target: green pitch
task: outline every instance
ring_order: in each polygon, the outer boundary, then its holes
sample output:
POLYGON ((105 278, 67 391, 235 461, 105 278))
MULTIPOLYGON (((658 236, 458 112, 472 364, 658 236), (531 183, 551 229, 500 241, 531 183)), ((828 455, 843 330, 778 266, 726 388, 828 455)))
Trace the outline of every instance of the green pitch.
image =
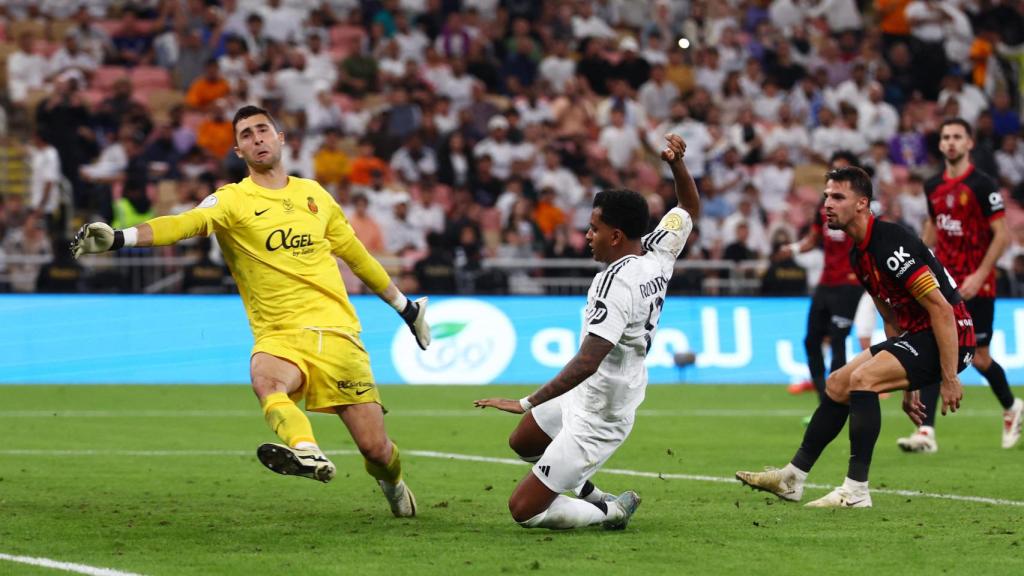
MULTIPOLYGON (((255 446, 274 439, 260 417, 257 403, 246 387, 54 387, 0 387, 0 554, 37 557, 150 575, 265 574, 556 574, 1011 574, 1024 574, 1024 449, 1000 450, 999 407, 987 388, 968 387, 962 413, 939 420, 937 455, 904 455, 895 448, 895 438, 911 431, 895 397, 883 401, 883 427, 872 468, 873 510, 808 510, 728 482, 736 470, 784 465, 802 438, 801 417, 813 411, 813 396, 792 397, 776 386, 652 386, 631 437, 594 481, 606 491, 637 490, 644 502, 626 532, 610 533, 597 528, 572 532, 526 531, 513 523, 507 513, 506 498, 528 467, 502 461, 458 460, 449 456, 511 459, 506 440, 518 417, 471 409, 471 400, 484 396, 521 397, 527 387, 384 387, 389 431, 402 449, 407 481, 418 497, 419 518, 394 520, 337 418, 312 415, 318 438, 340 469, 331 484, 275 475, 256 462, 255 446), (882 490, 994 499, 988 502, 899 494, 882 490)), ((844 431, 812 472, 809 482, 831 486, 843 481, 849 445, 844 431)), ((0 560, 1 574, 56 574, 52 570, 0 560)), ((805 502, 824 494, 826 487, 807 489, 805 502)))

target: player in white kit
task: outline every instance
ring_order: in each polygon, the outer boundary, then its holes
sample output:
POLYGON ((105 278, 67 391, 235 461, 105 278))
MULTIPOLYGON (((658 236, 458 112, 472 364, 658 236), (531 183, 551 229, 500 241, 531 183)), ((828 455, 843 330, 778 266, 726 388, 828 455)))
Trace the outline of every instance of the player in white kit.
POLYGON ((685 144, 680 137, 670 133, 661 156, 673 172, 678 205, 666 214, 652 233, 643 235, 650 221, 646 199, 630 190, 605 190, 596 195, 587 237, 596 260, 610 265, 595 277, 588 294, 580 348, 575 356, 549 383, 523 399, 487 399, 475 401, 476 407, 493 407, 512 413, 526 413, 510 437, 510 446, 524 459, 535 464, 511 495, 508 506, 515 521, 527 528, 569 529, 602 523, 608 529, 624 529, 641 501, 638 495, 630 490, 617 497, 604 494, 589 481, 628 436, 633 426, 636 410, 644 398, 648 377, 644 360, 652 342, 675 263, 700 212, 697 188, 683 161, 685 144))

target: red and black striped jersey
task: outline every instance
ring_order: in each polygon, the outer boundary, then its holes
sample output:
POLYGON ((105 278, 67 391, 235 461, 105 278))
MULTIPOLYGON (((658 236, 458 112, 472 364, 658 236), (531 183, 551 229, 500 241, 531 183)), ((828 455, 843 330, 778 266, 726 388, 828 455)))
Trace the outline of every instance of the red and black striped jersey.
POLYGON ((953 307, 959 332, 969 332, 973 336, 973 330, 962 330, 972 325, 971 318, 953 280, 939 261, 913 232, 900 224, 875 220, 871 216, 865 238, 853 248, 850 254, 851 263, 859 281, 871 295, 888 303, 896 315, 899 330, 913 333, 933 328, 927 311, 918 300, 930 291, 937 289, 953 307))
POLYGON ((819 284, 826 287, 831 286, 855 285, 859 282, 851 267, 849 255, 853 245, 852 239, 842 230, 832 230, 828 228, 824 208, 824 202, 819 207, 819 217, 812 223, 812 228, 821 238, 824 255, 824 265, 819 284))
MULTIPOLYGON (((1004 216, 1004 201, 996 183, 992 178, 971 165, 964 174, 956 178, 949 178, 943 173, 928 180, 925 184, 929 213, 936 230, 935 255, 948 269, 956 282, 960 283, 979 267, 993 238, 991 222, 1004 216)), ((981 297, 995 297, 995 275, 993 270, 977 294, 981 297)))

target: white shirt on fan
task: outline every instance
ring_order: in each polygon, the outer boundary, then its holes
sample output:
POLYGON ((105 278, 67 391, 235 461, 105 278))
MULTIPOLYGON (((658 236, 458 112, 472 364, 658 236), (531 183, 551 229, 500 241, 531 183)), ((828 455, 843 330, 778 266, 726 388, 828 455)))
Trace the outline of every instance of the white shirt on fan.
POLYGON ((644 398, 648 377, 645 358, 655 334, 674 264, 692 229, 693 224, 690 215, 678 206, 667 213, 654 231, 643 237, 642 244, 646 252, 642 255, 628 255, 610 264, 607 269, 596 275, 589 290, 582 328, 582 337, 591 334, 613 343, 614 347, 603 360, 596 372, 566 395, 566 405, 571 412, 584 418, 563 418, 564 425, 572 427, 574 422, 585 421, 592 427, 601 423, 631 421, 644 398))

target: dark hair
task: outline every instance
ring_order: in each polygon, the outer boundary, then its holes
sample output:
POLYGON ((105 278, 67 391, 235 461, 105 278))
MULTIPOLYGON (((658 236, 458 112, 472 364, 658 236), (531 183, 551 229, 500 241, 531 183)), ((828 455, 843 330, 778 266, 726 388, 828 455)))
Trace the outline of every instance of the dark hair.
POLYGON ((870 176, 861 168, 854 166, 835 169, 829 171, 826 175, 826 182, 830 180, 837 182, 848 182, 853 191, 871 200, 873 199, 873 190, 870 176))
POLYGON ((241 121, 254 116, 261 115, 266 116, 272 126, 274 127, 275 131, 278 131, 278 127, 276 122, 270 113, 266 110, 260 107, 252 105, 246 105, 241 108, 235 113, 232 124, 233 132, 237 131, 237 124, 241 121))
POLYGON ((639 193, 625 189, 613 189, 600 191, 594 198, 593 207, 602 209, 600 219, 609 226, 620 229, 630 239, 639 239, 647 230, 650 218, 647 201, 639 193))
POLYGON ((950 118, 943 120, 938 129, 938 134, 941 135, 943 129, 948 126, 954 125, 963 127, 968 137, 973 139, 973 130, 969 123, 964 118, 950 118))
POLYGON ((859 158, 853 152, 846 150, 838 150, 832 154, 829 160, 829 165, 831 166, 838 160, 845 160, 849 166, 860 167, 859 158))

